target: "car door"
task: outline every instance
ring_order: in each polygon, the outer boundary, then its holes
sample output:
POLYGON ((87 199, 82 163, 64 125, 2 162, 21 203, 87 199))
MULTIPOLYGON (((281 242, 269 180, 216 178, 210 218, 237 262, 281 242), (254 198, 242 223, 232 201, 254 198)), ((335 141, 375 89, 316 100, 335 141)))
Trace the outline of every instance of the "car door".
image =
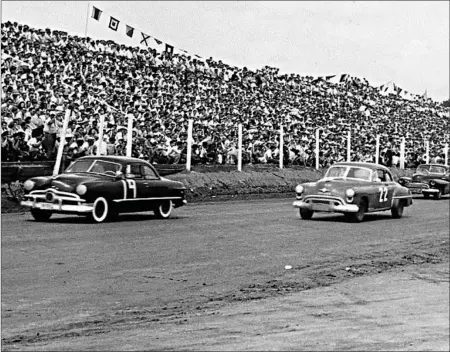
POLYGON ((388 174, 382 169, 376 169, 376 179, 373 180, 373 185, 375 189, 372 206, 373 209, 379 209, 388 208, 391 206, 393 194, 395 186, 395 182, 393 182, 392 177, 388 174))
POLYGON ((142 171, 144 180, 144 184, 146 188, 146 193, 148 197, 152 199, 153 202, 165 197, 169 196, 167 187, 166 187, 164 182, 151 167, 145 164, 142 164, 142 171))
POLYGON ((377 172, 382 175, 381 180, 382 186, 382 192, 380 192, 380 208, 387 208, 392 206, 393 196, 395 189, 398 185, 397 184, 393 179, 392 175, 387 171, 386 170, 378 169, 377 172))
POLYGON ((126 210, 135 211, 139 211, 142 206, 142 202, 143 198, 146 198, 146 189, 142 172, 141 167, 139 163, 130 163, 126 165, 125 178, 124 182, 126 187, 125 196, 126 197, 125 206, 130 208, 126 210))

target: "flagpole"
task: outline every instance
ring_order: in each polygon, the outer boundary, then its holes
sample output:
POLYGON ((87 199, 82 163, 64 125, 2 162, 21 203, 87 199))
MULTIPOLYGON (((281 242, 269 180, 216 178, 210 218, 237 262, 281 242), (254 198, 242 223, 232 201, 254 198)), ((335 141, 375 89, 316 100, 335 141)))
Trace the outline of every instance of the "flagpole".
POLYGON ((88 2, 87 11, 86 23, 85 28, 85 39, 87 36, 88 24, 89 20, 89 16, 90 2, 88 2))

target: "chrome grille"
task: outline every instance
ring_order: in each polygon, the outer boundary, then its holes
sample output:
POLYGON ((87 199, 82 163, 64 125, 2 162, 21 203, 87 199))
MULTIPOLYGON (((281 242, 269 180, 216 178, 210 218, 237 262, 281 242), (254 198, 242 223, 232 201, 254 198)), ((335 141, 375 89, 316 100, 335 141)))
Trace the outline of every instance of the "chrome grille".
POLYGON ((85 200, 81 199, 79 195, 73 193, 60 191, 53 189, 49 189, 45 190, 38 190, 30 192, 26 197, 30 198, 35 201, 46 201, 52 203, 57 203, 70 202, 68 203, 74 202, 76 203, 85 202, 85 200))
POLYGON ((331 196, 311 195, 313 196, 306 196, 304 200, 307 203, 325 204, 344 205, 345 203, 343 199, 339 197, 331 196))

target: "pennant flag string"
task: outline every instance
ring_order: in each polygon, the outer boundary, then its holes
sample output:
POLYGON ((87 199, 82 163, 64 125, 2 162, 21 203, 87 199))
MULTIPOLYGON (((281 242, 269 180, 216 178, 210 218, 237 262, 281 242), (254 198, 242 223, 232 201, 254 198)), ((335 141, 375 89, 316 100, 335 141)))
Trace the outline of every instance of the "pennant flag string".
MULTIPOLYGON (((140 32, 142 37, 139 44, 148 47, 150 46, 148 41, 151 37, 155 41, 158 46, 162 46, 163 41, 144 33, 138 29, 127 24, 123 24, 125 28, 118 31, 121 21, 96 7, 91 5, 92 7, 91 17, 95 20, 100 22, 101 17, 104 12, 106 16, 109 16, 109 21, 108 28, 114 31, 120 33, 124 33, 128 37, 132 39, 136 30, 140 32)), ((173 56, 175 46, 165 43, 165 52, 173 56)), ((182 49, 178 49, 184 53, 189 54, 187 50, 182 49)), ((198 58, 203 58, 198 55, 193 55, 198 58)), ((157 50, 163 50, 161 48, 157 50)), ((136 38, 135 40, 140 40, 136 38)), ((89 15, 86 17, 89 18, 89 15)))

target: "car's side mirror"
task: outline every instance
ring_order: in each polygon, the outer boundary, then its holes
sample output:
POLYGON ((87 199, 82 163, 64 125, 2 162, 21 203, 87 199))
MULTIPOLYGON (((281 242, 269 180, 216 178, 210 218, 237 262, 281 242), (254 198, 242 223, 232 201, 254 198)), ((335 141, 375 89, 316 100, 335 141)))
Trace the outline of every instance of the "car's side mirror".
POLYGON ((120 171, 116 171, 115 175, 115 179, 118 180, 124 179, 123 178, 123 173, 120 171))
POLYGON ((374 179, 374 182, 381 182, 381 179, 377 177, 377 178, 374 179))

